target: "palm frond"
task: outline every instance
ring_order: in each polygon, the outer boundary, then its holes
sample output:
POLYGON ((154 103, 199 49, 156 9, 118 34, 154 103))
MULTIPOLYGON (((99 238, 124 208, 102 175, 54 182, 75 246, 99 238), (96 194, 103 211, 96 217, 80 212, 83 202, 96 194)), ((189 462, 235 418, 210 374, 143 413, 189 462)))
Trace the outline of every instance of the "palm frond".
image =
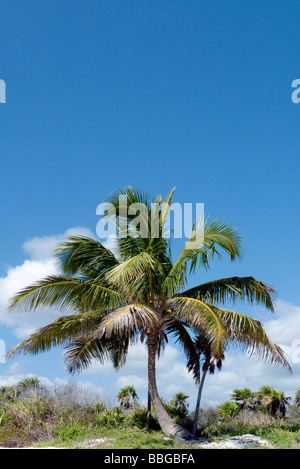
POLYGON ((172 199, 174 192, 174 188, 163 200, 161 196, 154 198, 138 189, 128 187, 124 189, 119 189, 106 198, 107 210, 106 218, 112 217, 116 219, 118 235, 118 241, 119 250, 124 260, 130 256, 134 256, 146 250, 153 255, 166 255, 169 248, 169 244, 164 235, 166 219, 170 209, 172 199), (145 231, 142 235, 140 230, 137 230, 134 222, 136 217, 135 206, 142 220, 145 231))
POLYGON ((82 310, 102 307, 104 309, 108 306, 112 307, 124 303, 124 297, 115 289, 104 284, 94 283, 93 281, 70 276, 57 275, 53 275, 39 281, 21 290, 10 299, 9 309, 19 309, 24 311, 33 310, 41 306, 55 306, 61 309, 82 310))
POLYGON ((68 372, 73 374, 84 370, 91 364, 92 360, 97 360, 100 364, 104 364, 105 361, 109 359, 109 350, 112 344, 104 337, 95 339, 90 335, 78 335, 68 343, 65 349, 65 363, 68 372))
POLYGON ((138 342, 138 336, 134 334, 130 334, 121 338, 117 337, 115 341, 114 340, 109 348, 109 354, 110 360, 116 370, 118 370, 125 365, 128 352, 130 346, 138 342))
POLYGON ((188 266, 190 273, 194 273, 197 267, 209 268, 211 259, 216 255, 222 258, 222 254, 216 248, 220 248, 234 260, 241 257, 243 248, 240 234, 235 228, 217 220, 209 223, 207 218, 204 220, 199 220, 194 226, 190 237, 180 255, 170 270, 163 283, 162 288, 166 291, 169 296, 173 296, 183 288, 186 283, 188 266))
POLYGON ((59 268, 64 272, 62 273, 73 275, 85 269, 97 269, 98 272, 105 272, 118 264, 118 261, 112 252, 97 240, 82 236, 69 236, 66 240, 59 244, 55 251, 56 260, 59 268))
POLYGON ((215 356, 211 347, 210 340, 209 336, 204 333, 200 331, 196 331, 197 334, 187 356, 187 365, 188 371, 193 373, 194 381, 195 379, 196 384, 200 384, 201 368, 203 372, 209 371, 210 374, 214 374, 215 368, 221 369, 223 362, 225 358, 225 354, 220 355, 217 357, 215 356))
POLYGON ((216 250, 216 246, 220 247, 225 253, 229 255, 232 260, 238 259, 242 257, 243 249, 242 238, 240 232, 235 228, 227 224, 216 219, 209 223, 208 224, 208 217, 205 221, 204 230, 204 245, 207 250, 222 255, 216 250))
POLYGON ((107 279, 110 284, 115 284, 119 286, 125 286, 128 282, 132 282, 136 279, 143 276, 149 272, 154 272, 157 264, 154 258, 146 252, 142 252, 137 255, 121 263, 109 271, 106 276, 107 279))
POLYGON ((108 203, 108 209, 107 213, 106 217, 115 216, 130 219, 132 219, 136 216, 130 212, 129 208, 135 204, 142 204, 148 207, 151 207, 151 203, 154 203, 155 201, 154 197, 138 188, 134 188, 130 186, 126 186, 128 187, 118 189, 109 195, 105 198, 104 203, 108 203), (111 208, 111 211, 108 210, 111 208))
POLYGON ((81 280, 70 276, 55 275, 49 276, 21 290, 10 299, 9 309, 15 309, 17 308, 24 311, 33 310, 40 306, 57 306, 62 307, 64 306, 70 309, 78 309, 78 300, 80 292, 84 284, 81 280))
POLYGON ((65 361, 68 372, 73 374, 81 372, 86 369, 91 364, 93 360, 99 361, 102 365, 106 360, 110 360, 115 369, 117 370, 125 364, 129 346, 137 342, 138 337, 133 333, 125 335, 122 337, 110 336, 109 338, 104 335, 100 337, 95 337, 94 333, 78 335, 69 342, 65 348, 65 361))
POLYGON ((118 236, 116 239, 116 243, 118 248, 118 252, 120 253, 120 262, 125 261, 139 254, 145 250, 145 241, 140 237, 132 234, 129 228, 125 227, 119 229, 120 232, 122 229, 122 236, 118 236), (126 230, 126 237, 125 234, 125 229, 126 230))
POLYGON ((210 223, 208 217, 204 220, 199 220, 194 226, 190 237, 187 242, 183 251, 177 262, 181 263, 185 262, 189 263, 191 273, 195 272, 196 268, 201 267, 208 269, 210 268, 210 262, 216 254, 221 259, 223 251, 230 256, 231 261, 241 258, 243 248, 240 233, 233 227, 223 222, 216 220, 210 223))
POLYGON ((174 187, 167 196, 163 199, 161 205, 160 203, 161 210, 160 208, 159 219, 161 229, 161 233, 164 234, 164 233, 166 222, 168 218, 172 202, 173 196, 175 191, 174 187))
POLYGON ((226 309, 219 309, 219 314, 224 326, 228 333, 232 342, 236 344, 241 348, 246 348, 250 357, 255 357, 266 363, 280 365, 291 371, 291 368, 286 358, 283 350, 269 338, 261 322, 250 317, 237 312, 226 309))
POLYGON ((233 277, 229 278, 225 278, 212 281, 199 285, 179 294, 179 296, 186 296, 200 299, 209 303, 215 304, 219 303, 223 304, 229 301, 235 302, 237 300, 246 300, 250 303, 262 304, 273 312, 274 310, 274 302, 276 291, 269 285, 252 277, 233 277))
POLYGON ((37 354, 49 350, 53 347, 60 346, 64 346, 75 337, 81 334, 95 330, 101 322, 103 318, 103 313, 90 312, 76 314, 59 317, 58 319, 44 327, 40 328, 23 341, 7 352, 7 358, 13 358, 17 353, 32 354, 37 354))
POLYGON ((130 304, 126 306, 110 312, 103 320, 100 326, 94 333, 94 338, 100 338, 104 335, 107 337, 122 337, 132 333, 139 334, 141 331, 154 330, 158 329, 161 325, 161 318, 151 307, 141 304, 130 304))
POLYGON ((193 338, 192 337, 192 332, 188 329, 190 329, 188 325, 181 319, 180 321, 174 314, 170 314, 166 316, 163 327, 165 332, 167 336, 170 335, 174 338, 175 342, 181 347, 186 356, 189 356, 194 346, 193 338))
POLYGON ((189 325, 206 333, 209 338, 211 348, 216 357, 220 357, 223 353, 229 340, 229 336, 224 326, 219 314, 219 309, 212 305, 197 299, 186 297, 176 297, 169 302, 177 317, 186 321, 189 325))

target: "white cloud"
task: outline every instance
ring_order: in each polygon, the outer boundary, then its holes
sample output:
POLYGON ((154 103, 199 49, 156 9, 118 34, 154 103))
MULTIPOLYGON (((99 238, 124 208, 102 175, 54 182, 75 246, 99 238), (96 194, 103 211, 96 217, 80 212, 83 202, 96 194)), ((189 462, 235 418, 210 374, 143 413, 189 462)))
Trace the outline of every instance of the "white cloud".
POLYGON ((35 237, 23 243, 23 248, 24 252, 32 259, 37 260, 43 260, 48 259, 52 256, 53 252, 57 245, 60 240, 60 238, 56 236, 46 236, 42 237, 35 237))
POLYGON ((53 259, 48 259, 44 261, 30 260, 25 260, 23 264, 15 267, 11 267, 8 269, 6 277, 0 277, 0 305, 3 309, 4 306, 7 307, 10 297, 18 291, 26 286, 31 283, 47 275, 50 275, 56 272, 56 268, 53 259))
POLYGON ((91 230, 81 227, 69 229, 63 234, 53 236, 37 237, 31 239, 25 242, 23 246, 25 253, 29 255, 31 259, 26 259, 22 265, 8 268, 7 273, 5 277, 0 277, 0 323, 12 328, 15 335, 19 338, 25 338, 39 328, 55 320, 58 316, 57 310, 53 308, 40 308, 33 312, 16 312, 7 310, 10 298, 16 293, 27 286, 47 276, 57 274, 58 272, 53 256, 53 250, 66 236, 73 235, 81 235, 91 237, 95 237, 91 230))
POLYGON ((16 312, 7 310, 10 298, 18 291, 44 277, 57 273, 53 259, 48 259, 44 261, 27 260, 20 266, 13 268, 9 268, 6 277, 0 278, 0 322, 13 329, 15 334, 19 339, 27 336, 43 325, 54 320, 58 313, 48 308, 40 309, 34 312, 16 312))
POLYGON ((52 381, 44 376, 36 376, 31 373, 17 373, 12 375, 0 375, 0 387, 7 387, 15 385, 26 378, 33 377, 37 377, 40 384, 46 388, 50 394, 60 392, 59 399, 61 404, 63 404, 65 400, 66 405, 71 402, 84 402, 88 403, 93 402, 99 402, 102 400, 109 405, 113 405, 115 402, 108 396, 107 396, 102 388, 89 381, 85 381, 71 382, 65 379, 56 378, 52 381))
POLYGON ((279 300, 276 304, 275 314, 273 318, 265 323, 265 327, 268 334, 272 339, 275 342, 286 346, 290 346, 295 339, 300 339, 300 307, 281 300, 279 300))
POLYGON ((17 373, 17 374, 6 376, 8 375, 0 375, 0 387, 4 387, 11 386, 15 385, 25 378, 32 377, 34 376, 30 373, 25 374, 21 373, 17 373))
POLYGON ((5 372, 6 375, 14 375, 23 373, 24 369, 22 365, 21 364, 17 362, 13 362, 11 365, 5 372))
POLYGON ((67 236, 77 235, 89 237, 95 240, 95 235, 90 229, 83 227, 69 228, 64 234, 40 237, 35 237, 23 243, 23 248, 24 252, 29 255, 30 258, 36 260, 43 260, 48 259, 52 256, 54 251, 59 243, 63 241, 67 236))
POLYGON ((142 377, 138 375, 123 375, 119 377, 118 377, 115 384, 118 390, 124 387, 129 385, 134 387, 137 391, 141 390, 143 391, 147 391, 148 386, 148 382, 146 377, 142 377))

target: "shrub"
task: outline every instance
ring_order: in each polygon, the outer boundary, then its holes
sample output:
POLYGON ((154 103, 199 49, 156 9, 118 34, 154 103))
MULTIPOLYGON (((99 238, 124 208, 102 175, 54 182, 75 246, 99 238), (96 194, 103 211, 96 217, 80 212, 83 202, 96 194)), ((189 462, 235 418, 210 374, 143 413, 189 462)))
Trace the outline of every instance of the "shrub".
MULTIPOLYGON (((107 410, 103 402, 99 400, 99 395, 93 397, 80 387, 70 386, 59 386, 55 390, 38 387, 34 391, 26 386, 22 388, 18 385, 19 392, 15 394, 15 387, 5 388, 0 388, 0 446, 8 447, 30 445, 31 442, 46 441, 53 437, 52 431, 63 438, 72 439, 81 431, 97 427, 99 423, 99 417, 107 410)), ((120 424, 122 416, 114 414, 114 424, 120 424)), ((105 417, 111 427, 113 424, 112 415, 105 417)), ((35 381, 25 381, 29 385, 38 385, 35 381)))
MULTIPOLYGON (((147 415, 148 411, 146 407, 138 406, 128 414, 127 418, 127 422, 129 426, 135 426, 139 428, 140 429, 145 429, 147 424, 147 415)), ((157 419, 153 410, 152 408, 151 411, 151 420, 150 425, 152 430, 159 430, 160 428, 157 419)))
POLYGON ((137 402, 138 398, 135 388, 132 386, 124 386, 118 394, 117 397, 121 407, 125 409, 131 409, 135 407, 137 402))
POLYGON ((218 408, 218 410, 219 416, 223 418, 228 417, 233 417, 237 415, 240 411, 240 407, 236 402, 228 401, 223 402, 218 408))
POLYGON ((188 410, 185 406, 179 407, 175 405, 171 402, 164 402, 163 400, 163 404, 165 409, 172 419, 178 424, 186 428, 191 429, 192 425, 192 421, 189 414, 188 410))
POLYGON ((114 407, 116 408, 107 409, 103 412, 100 413, 97 418, 97 423, 99 426, 103 426, 108 428, 112 428, 121 427, 124 425, 125 421, 125 415, 123 411, 120 407, 114 407))
POLYGON ((53 429, 53 434, 63 441, 72 440, 76 440, 82 432, 82 427, 79 422, 74 422, 70 425, 66 426, 63 425, 53 429))
MULTIPOLYGON (((206 408, 208 409, 203 409, 201 408, 199 413, 197 426, 199 431, 208 426, 215 425, 218 423, 219 419, 219 415, 217 410, 211 407, 206 408)), ((190 419, 194 422, 194 410, 190 415, 190 419)))

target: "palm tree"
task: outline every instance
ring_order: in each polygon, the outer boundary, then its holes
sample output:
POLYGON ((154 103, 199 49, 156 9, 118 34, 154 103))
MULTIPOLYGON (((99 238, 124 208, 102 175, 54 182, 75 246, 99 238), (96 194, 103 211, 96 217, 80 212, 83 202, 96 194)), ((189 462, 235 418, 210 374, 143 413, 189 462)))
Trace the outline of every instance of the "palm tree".
POLYGON ((218 408, 218 413, 221 418, 231 417, 232 418, 236 416, 240 411, 241 410, 239 405, 235 402, 228 400, 219 405, 218 408))
POLYGON ((121 406, 126 409, 130 409, 130 408, 134 407, 135 403, 138 398, 135 388, 132 386, 125 386, 125 387, 121 389, 117 396, 121 406))
POLYGON ((189 397, 189 396, 181 392, 177 392, 179 393, 176 393, 172 400, 171 399, 170 404, 175 405, 173 406, 179 408, 183 409, 187 409, 188 408, 188 404, 187 400, 189 397))
POLYGON ((234 389, 232 393, 232 400, 234 400, 239 405, 242 410, 247 409, 254 410, 257 406, 255 400, 255 393, 252 392, 249 388, 245 387, 244 388, 238 389, 234 389))
POLYGON ((243 342, 252 347, 252 352, 267 361, 289 367, 281 349, 270 340, 259 322, 239 313, 215 306, 231 300, 245 300, 262 304, 273 311, 273 297, 275 293, 272 287, 252 277, 235 277, 217 280, 187 289, 188 278, 200 267, 208 269, 214 256, 222 257, 223 252, 233 260, 240 258, 242 253, 241 237, 236 229, 217 220, 210 222, 208 218, 196 226, 177 260, 172 262, 170 240, 166 238, 164 232, 174 190, 164 199, 160 197, 154 198, 131 188, 119 189, 106 199, 107 211, 105 218, 115 217, 119 236, 116 240, 117 249, 115 254, 98 241, 86 237, 72 236, 62 243, 56 251, 56 258, 62 273, 41 280, 17 293, 11 300, 10 307, 31 310, 41 306, 53 306, 68 310, 68 314, 40 329, 10 351, 7 355, 12 356, 17 352, 38 353, 59 345, 65 348, 67 368, 69 372, 77 372, 87 367, 94 358, 102 363, 109 357, 117 368, 124 364, 129 346, 139 340, 145 342, 148 350, 148 384, 152 405, 164 434, 191 438, 192 434, 174 422, 164 408, 158 393, 156 382, 156 359, 165 346, 168 333, 178 338, 187 351, 191 342, 188 328, 206 331, 215 357, 219 360, 232 334, 238 343, 241 339, 241 331, 243 331, 243 342), (136 214, 129 210, 135 204, 142 204, 147 209, 140 221, 148 226, 147 236, 141 235, 141 231, 136 224, 136 214), (152 232, 152 220, 156 220, 154 236, 152 232), (199 240, 200 230, 204 237, 200 245, 199 240))
MULTIPOLYGON (((188 370, 192 371, 194 379, 198 386, 198 390, 192 434, 196 437, 201 398, 205 380, 207 373, 214 374, 216 369, 221 370, 225 357, 226 347, 230 345, 237 346, 242 349, 247 349, 250 356, 255 356, 257 352, 256 347, 261 348, 259 353, 263 354, 267 343, 270 347, 274 346, 277 351, 279 347, 271 343, 265 333, 261 323, 248 317, 244 317, 240 314, 234 313, 235 320, 224 325, 231 325, 228 331, 229 335, 229 339, 222 352, 216 355, 211 345, 210 337, 203 332, 196 331, 196 335, 193 342, 191 342, 186 350, 186 354, 188 359, 187 364, 188 370), (243 324, 239 323, 243 320, 243 324)), ((237 401, 241 408, 254 409, 257 404, 254 398, 255 394, 248 388, 233 391, 233 400, 237 401)), ((270 356, 272 362, 273 357, 273 351, 270 356)), ((291 369, 287 363, 284 365, 291 369)))
POLYGON ((281 418, 285 417, 286 407, 289 403, 290 397, 286 397, 284 391, 279 391, 275 390, 272 386, 268 385, 264 385, 259 388, 256 395, 259 403, 264 405, 271 416, 277 418, 281 418))
POLYGON ((198 390, 195 411, 192 433, 196 437, 202 393, 207 372, 214 375, 215 368, 221 369, 224 358, 225 360, 224 351, 217 359, 214 355, 211 346, 209 336, 198 332, 190 348, 187 352, 188 358, 187 366, 189 371, 193 371, 194 380, 198 386, 198 390))
POLYGON ((227 417, 235 417, 239 413, 241 409, 239 405, 235 402, 231 401, 226 401, 224 402, 218 406, 218 412, 219 416, 223 419, 227 417))
POLYGON ((39 379, 36 377, 28 377, 26 378, 25 378, 18 383, 18 386, 29 389, 30 388, 32 389, 33 387, 36 391, 37 388, 41 387, 39 379))
POLYGON ((297 389, 296 393, 295 394, 294 401, 294 405, 298 410, 300 407, 300 389, 297 389))

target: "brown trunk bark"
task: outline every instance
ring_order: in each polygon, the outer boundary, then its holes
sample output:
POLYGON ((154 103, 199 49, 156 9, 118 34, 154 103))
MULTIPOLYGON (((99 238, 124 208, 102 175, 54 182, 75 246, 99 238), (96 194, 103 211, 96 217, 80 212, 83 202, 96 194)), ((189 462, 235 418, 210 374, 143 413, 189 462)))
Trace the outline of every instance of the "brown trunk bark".
POLYGON ((158 392, 156 382, 156 350, 157 344, 156 337, 155 333, 148 333, 148 370, 149 390, 152 404, 160 426, 163 432, 167 436, 175 435, 181 437, 185 439, 192 439, 193 435, 187 430, 173 421, 164 408, 161 402, 158 392))
POLYGON ((149 388, 149 384, 148 387, 148 394, 147 411, 147 417, 146 430, 149 431, 150 431, 151 425, 151 398, 149 388))
POLYGON ((198 421, 200 406, 201 399, 203 387, 207 371, 208 370, 205 370, 202 375, 199 387, 198 393, 196 406, 195 413, 194 421, 193 426, 193 430, 192 432, 195 437, 197 432, 198 421))

